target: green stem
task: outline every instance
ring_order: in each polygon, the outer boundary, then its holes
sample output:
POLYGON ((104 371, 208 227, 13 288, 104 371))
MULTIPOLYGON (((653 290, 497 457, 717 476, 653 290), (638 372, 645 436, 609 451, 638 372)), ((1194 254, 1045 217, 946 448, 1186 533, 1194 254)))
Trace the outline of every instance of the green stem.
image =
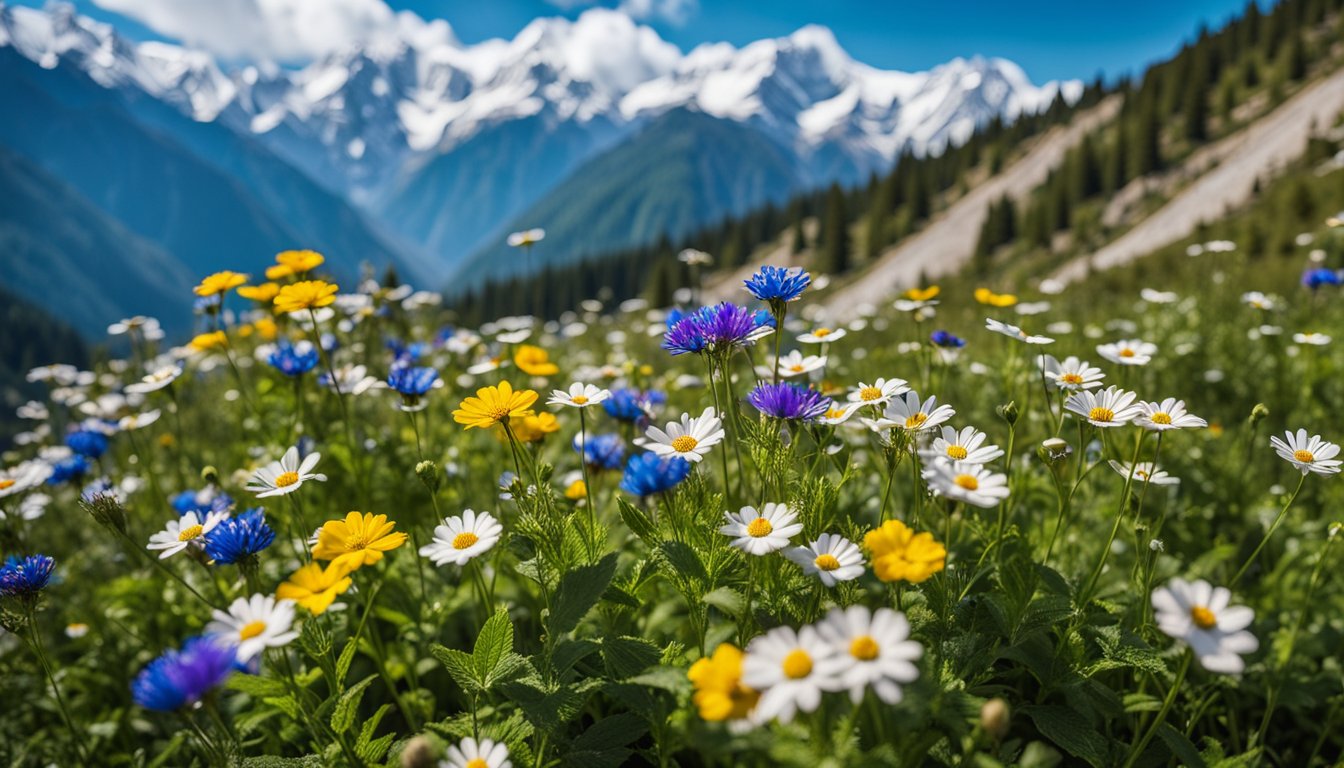
POLYGON ((1184 653, 1172 684, 1169 689, 1160 711, 1143 736, 1131 749, 1123 768, 1132 768, 1136 763, 1161 726, 1165 721, 1188 671, 1193 654, 1188 648, 1184 653))
POLYGON ((88 765, 88 753, 82 735, 76 727, 56 679, 37 630, 34 610, 30 607, 27 612, 27 623, 29 631, 29 641, 34 652, 37 657, 50 684, 56 701, 79 754, 82 763, 88 765))
POLYGON ((1303 473, 1297 487, 1284 505, 1255 549, 1231 579, 1227 585, 1230 590, 1236 584, 1259 555, 1261 551, 1285 518, 1287 513, 1303 487, 1307 474, 1303 473))

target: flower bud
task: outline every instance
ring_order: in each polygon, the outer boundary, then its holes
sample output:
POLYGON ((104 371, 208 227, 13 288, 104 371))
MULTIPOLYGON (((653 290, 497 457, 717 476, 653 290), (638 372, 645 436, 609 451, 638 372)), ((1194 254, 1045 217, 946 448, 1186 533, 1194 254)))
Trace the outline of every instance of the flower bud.
POLYGON ((218 470, 212 465, 206 465, 201 471, 201 479, 206 485, 213 486, 219 486, 220 480, 218 470))
POLYGON ((1251 426, 1255 425, 1269 415, 1269 408, 1263 403, 1258 403, 1252 408, 1249 419, 1251 426))
POLYGON ((402 751, 400 757, 401 768, 434 768, 436 763, 433 745, 427 736, 420 734, 411 738, 402 751))
POLYGON ((419 462, 415 467, 415 472, 423 484, 433 493, 439 489, 441 481, 437 464, 432 461, 425 460, 419 462))
POLYGON ((127 531, 127 518, 125 510, 116 494, 111 492, 101 492, 82 497, 79 503, 99 524, 122 533, 127 531))
POLYGON ((1010 707, 1004 699, 996 697, 988 700, 982 706, 980 713, 980 726, 995 742, 1000 740, 1008 733, 1011 717, 1010 707))
POLYGON ((1011 401, 996 408, 996 412, 1004 421, 1010 425, 1015 425, 1019 417, 1019 410, 1014 401, 1011 401))
POLYGON ((1066 441, 1059 438, 1049 438, 1042 442, 1037 452, 1040 459, 1049 466, 1053 467, 1067 460, 1072 452, 1072 446, 1066 441))

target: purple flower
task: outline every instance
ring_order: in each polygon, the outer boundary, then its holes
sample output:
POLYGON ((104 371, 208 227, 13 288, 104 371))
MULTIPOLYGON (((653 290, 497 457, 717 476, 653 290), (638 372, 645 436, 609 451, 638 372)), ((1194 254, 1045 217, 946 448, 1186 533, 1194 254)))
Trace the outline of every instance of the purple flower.
POLYGON ((739 305, 724 302, 713 306, 703 307, 677 321, 665 334, 662 346, 674 355, 710 351, 724 351, 750 344, 758 337, 760 327, 775 325, 769 312, 764 311, 756 312, 739 305))
POLYGON ((747 401, 765 415, 784 420, 811 421, 825 414, 833 404, 832 400, 816 391, 793 383, 784 382, 776 384, 760 384, 748 394, 747 401))
POLYGON ((134 702, 145 708, 160 711, 173 711, 197 702, 225 681, 235 668, 236 648, 210 637, 196 637, 187 640, 181 650, 169 650, 146 666, 136 677, 130 686, 134 702))

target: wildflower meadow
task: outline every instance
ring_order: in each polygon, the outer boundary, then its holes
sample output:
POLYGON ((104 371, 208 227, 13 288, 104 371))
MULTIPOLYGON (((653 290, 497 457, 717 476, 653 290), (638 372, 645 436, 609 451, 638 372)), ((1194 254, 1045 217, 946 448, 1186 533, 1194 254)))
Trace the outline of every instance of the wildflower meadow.
POLYGON ((518 316, 462 328, 434 294, 370 279, 338 283, 315 251, 282 252, 265 275, 209 274, 196 286, 197 335, 169 340, 154 319, 134 316, 112 326, 108 353, 87 371, 56 363, 30 372, 49 394, 20 408, 24 429, 0 466, 0 758, 12 766, 384 766, 474 768, 573 766, 1334 766, 1344 748, 1339 528, 1341 408, 1338 273, 1315 265, 1299 283, 1266 277, 1232 248, 1178 258, 1193 278, 1122 294, 1051 283, 1023 297, 958 280, 912 288, 879 307, 827 307, 828 276, 768 265, 729 287, 730 301, 698 303, 692 290, 672 309, 591 301, 553 321, 518 316))

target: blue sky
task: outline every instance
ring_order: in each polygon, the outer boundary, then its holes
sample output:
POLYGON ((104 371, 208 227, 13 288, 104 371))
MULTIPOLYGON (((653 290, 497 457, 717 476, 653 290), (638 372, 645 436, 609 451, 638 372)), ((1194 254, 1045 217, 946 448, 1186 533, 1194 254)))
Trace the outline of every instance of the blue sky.
MULTIPOLYGON (((1065 78, 1090 79, 1100 71, 1112 78, 1166 56, 1195 34, 1201 24, 1216 26, 1245 7, 1246 0, 1136 0, 1121 2, 1073 0, 930 2, 926 0, 890 0, 886 2, 851 0, 746 2, 742 0, 600 0, 600 4, 620 6, 687 51, 701 42, 724 41, 739 45, 761 38, 785 35, 810 22, 829 26, 853 57, 881 68, 923 70, 954 57, 978 54, 1008 58, 1020 64, 1034 81, 1065 78)), ((589 0, 325 0, 326 7, 348 16, 347 28, 358 29, 368 12, 385 12, 384 1, 395 10, 411 10, 426 18, 446 18, 459 38, 470 43, 493 37, 511 37, 536 16, 576 16, 595 2, 589 0)), ((75 0, 80 10, 118 25, 135 37, 183 37, 170 30, 189 29, 199 18, 207 37, 223 23, 205 19, 225 7, 238 18, 255 19, 256 0, 75 0), (142 23, 111 12, 109 8, 122 10, 142 23)), ((40 5, 43 0, 18 0, 21 5, 40 5)))

